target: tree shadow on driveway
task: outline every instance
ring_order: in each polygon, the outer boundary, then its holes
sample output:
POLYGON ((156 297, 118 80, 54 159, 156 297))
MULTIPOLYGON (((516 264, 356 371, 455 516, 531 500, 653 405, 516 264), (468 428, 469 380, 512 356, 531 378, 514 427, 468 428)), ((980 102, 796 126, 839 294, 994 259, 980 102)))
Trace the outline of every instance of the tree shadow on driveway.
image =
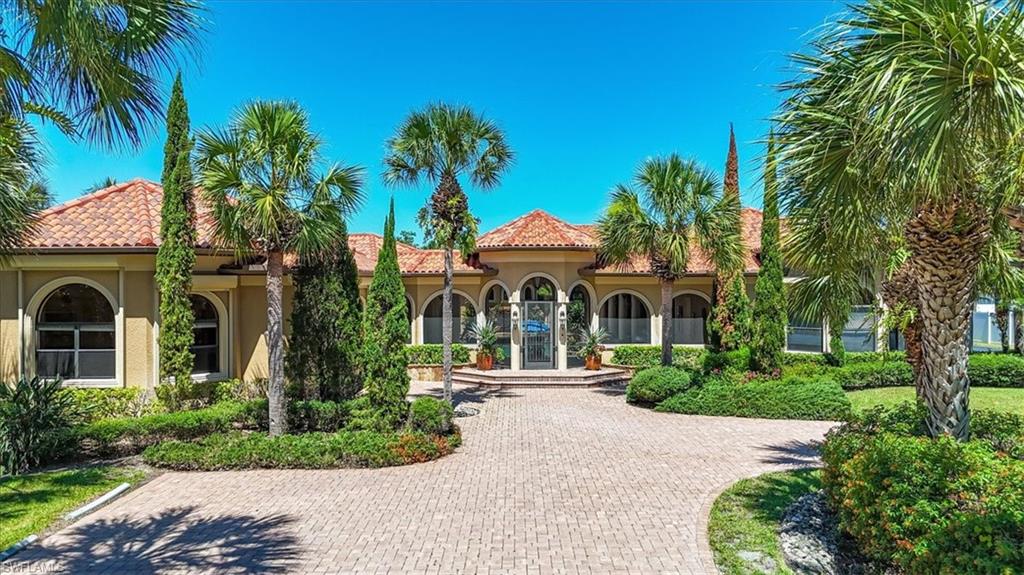
POLYGON ((121 518, 101 520, 77 525, 57 535, 61 539, 41 548, 30 548, 15 558, 20 562, 37 564, 49 563, 68 573, 100 573, 211 572, 222 573, 279 572, 288 570, 298 560, 297 539, 289 528, 295 520, 285 515, 259 517, 243 515, 231 515, 211 517, 194 516, 196 507, 182 507, 165 510, 157 515, 138 519, 121 518))
POLYGON ((801 441, 793 440, 781 444, 760 446, 760 449, 769 453, 760 458, 761 462, 781 465, 800 466, 817 466, 821 464, 819 457, 819 442, 813 441, 801 441))

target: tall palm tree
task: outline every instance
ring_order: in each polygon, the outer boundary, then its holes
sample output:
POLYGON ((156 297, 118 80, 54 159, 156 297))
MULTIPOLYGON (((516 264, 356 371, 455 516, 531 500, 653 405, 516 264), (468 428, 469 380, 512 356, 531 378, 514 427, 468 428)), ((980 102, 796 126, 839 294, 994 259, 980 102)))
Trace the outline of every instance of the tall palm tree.
POLYGON ((0 255, 18 246, 33 226, 35 209, 40 207, 28 186, 39 179, 44 159, 36 133, 25 117, 31 115, 53 123, 69 137, 111 148, 126 144, 136 148, 163 113, 161 89, 163 75, 179 66, 181 53, 195 54, 202 10, 196 0, 48 0, 4 2, 4 34, 0 36, 0 222, 0 255))
POLYGON ((444 400, 452 402, 452 335, 453 251, 459 247, 463 256, 467 256, 475 248, 476 220, 469 211, 468 199, 459 182, 460 176, 466 176, 472 185, 482 189, 490 189, 498 185, 501 176, 512 164, 513 152, 506 142, 504 133, 496 124, 466 107, 437 103, 410 114, 387 144, 384 179, 390 185, 414 185, 422 178, 436 186, 427 207, 430 240, 444 249, 443 334, 443 370, 444 400))
POLYGON ((269 398, 270 435, 278 435, 287 431, 284 397, 284 354, 282 292, 285 253, 311 257, 335 247, 345 232, 344 218, 355 209, 362 200, 363 172, 359 167, 333 165, 322 172, 321 139, 311 131, 306 113, 294 102, 254 102, 241 107, 224 130, 203 130, 198 134, 197 166, 203 188, 202 196, 211 207, 215 223, 215 234, 219 241, 233 248, 241 255, 254 253, 265 258, 267 279, 267 342, 269 353, 269 398))
POLYGON ((962 439, 969 437, 967 354, 966 338, 980 265, 1002 226, 1006 208, 1021 204, 1020 150, 1024 124, 1024 18, 1020 2, 979 2, 972 0, 871 0, 850 9, 850 13, 812 42, 810 53, 794 57, 804 72, 786 87, 789 93, 777 117, 786 204, 790 213, 789 228, 805 240, 790 243, 790 253, 815 249, 835 257, 818 271, 837 277, 853 278, 866 262, 883 270, 894 251, 885 246, 900 245, 903 272, 886 276, 890 289, 896 279, 902 292, 897 298, 912 307, 921 356, 916 382, 929 411, 928 424, 932 435, 948 433, 962 439), (1005 166, 1019 169, 1007 177, 1005 166))
POLYGON ((640 255, 647 258, 653 275, 659 279, 661 293, 662 343, 661 363, 666 366, 672 364, 672 295, 674 282, 685 275, 692 245, 698 245, 719 269, 735 269, 742 255, 736 222, 738 216, 735 203, 723 196, 717 177, 694 161, 671 156, 647 159, 634 174, 634 187, 620 184, 612 193, 610 205, 598 222, 599 250, 602 261, 615 264, 640 255))

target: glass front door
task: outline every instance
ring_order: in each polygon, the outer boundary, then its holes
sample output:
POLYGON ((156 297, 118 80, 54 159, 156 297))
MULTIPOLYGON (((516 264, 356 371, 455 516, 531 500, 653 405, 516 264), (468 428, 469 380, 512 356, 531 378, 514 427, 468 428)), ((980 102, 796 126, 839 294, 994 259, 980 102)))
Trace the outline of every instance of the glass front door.
POLYGON ((524 360, 523 364, 525 369, 554 369, 554 355, 553 350, 555 338, 555 331, 554 302, 539 302, 527 301, 525 305, 525 313, 522 328, 524 360))

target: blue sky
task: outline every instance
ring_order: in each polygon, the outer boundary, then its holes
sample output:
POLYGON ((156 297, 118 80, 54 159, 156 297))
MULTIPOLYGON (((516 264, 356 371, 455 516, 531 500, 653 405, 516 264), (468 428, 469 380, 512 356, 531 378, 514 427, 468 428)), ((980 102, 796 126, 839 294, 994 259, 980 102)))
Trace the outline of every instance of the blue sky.
MULTIPOLYGON (((194 127, 222 125, 238 105, 253 99, 291 99, 303 104, 326 143, 329 160, 365 166, 367 173, 367 202, 349 223, 352 231, 380 231, 390 195, 395 194, 399 229, 415 229, 415 214, 431 190, 427 188, 390 190, 380 181, 384 143, 409 111, 436 100, 467 104, 501 124, 518 157, 498 189, 484 193, 470 189, 470 204, 484 231, 537 207, 575 223, 592 222, 605 206, 612 185, 628 180, 643 158, 675 151, 698 160, 721 174, 726 157, 729 122, 734 123, 739 147, 743 204, 760 206, 759 159, 768 118, 781 99, 775 87, 793 74, 786 55, 803 48, 813 32, 843 8, 836 2, 605 3, 545 2, 485 3, 344 3, 282 2, 210 2, 201 62, 186 69, 185 88, 194 127)), ((44 131, 52 159, 46 175, 52 192, 62 202, 109 176, 121 181, 135 177, 160 178, 164 133, 153 134, 141 151, 110 153, 69 142, 50 129, 44 131)))

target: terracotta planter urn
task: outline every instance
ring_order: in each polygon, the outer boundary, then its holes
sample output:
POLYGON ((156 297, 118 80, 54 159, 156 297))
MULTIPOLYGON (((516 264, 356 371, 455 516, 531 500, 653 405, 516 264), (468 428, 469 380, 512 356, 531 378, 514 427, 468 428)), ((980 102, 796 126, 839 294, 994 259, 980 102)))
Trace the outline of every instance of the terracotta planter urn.
POLYGON ((592 355, 588 355, 585 359, 585 370, 592 370, 596 371, 601 369, 601 355, 597 354, 592 355))
POLYGON ((476 359, 477 365, 477 369, 483 371, 490 371, 493 367, 493 361, 494 359, 492 355, 478 353, 476 359))

